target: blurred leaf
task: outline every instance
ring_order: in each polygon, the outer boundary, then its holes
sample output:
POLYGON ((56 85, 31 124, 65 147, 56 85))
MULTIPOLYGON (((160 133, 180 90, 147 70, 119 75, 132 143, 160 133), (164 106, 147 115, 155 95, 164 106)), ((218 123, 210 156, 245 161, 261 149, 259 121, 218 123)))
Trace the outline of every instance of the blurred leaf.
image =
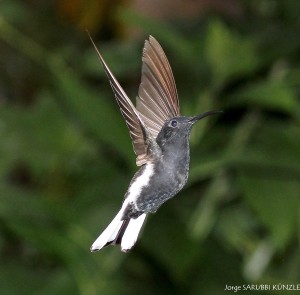
MULTIPOLYGON (((7 192, 2 200, 0 208, 0 215, 10 229, 12 229, 25 243, 29 243, 33 247, 45 254, 58 257, 64 262, 68 272, 75 281, 80 294, 98 294, 99 290, 105 290, 107 287, 105 283, 94 279, 94 275, 102 274, 102 278, 114 271, 114 269, 120 262, 122 257, 120 252, 114 257, 110 256, 109 253, 102 255, 101 263, 98 264, 96 259, 93 258, 89 251, 88 246, 91 238, 89 233, 77 223, 76 218, 77 212, 68 208, 62 203, 56 203, 21 190, 12 189, 7 186, 0 186, 0 192, 3 197, 3 191, 7 192), (92 272, 97 267, 97 273, 92 272), (76 258, 81 256, 81 260, 76 258)), ((50 279, 45 277, 47 281, 50 279)))
MULTIPOLYGON (((162 208, 159 214, 149 221, 141 242, 144 247, 155 259, 162 269, 161 271, 167 273, 165 274, 170 280, 179 281, 183 280, 189 269, 193 264, 195 259, 201 255, 201 250, 199 247, 199 242, 194 239, 191 239, 186 231, 185 226, 178 217, 174 216, 174 212, 170 212, 167 208, 162 208), (159 243, 153 243, 153 237, 159 237, 159 243), (168 224, 171 221, 174 225, 174 227, 169 228, 168 224), (177 253, 181 253, 181 255, 177 255, 177 253), (159 250, 164 248, 164 251, 159 250), (180 248, 179 252, 176 251, 180 248)), ((183 197, 182 195, 177 197, 183 197)))
POLYGON ((217 209, 220 204, 223 200, 224 196, 228 190, 228 180, 223 172, 215 175, 208 188, 206 192, 202 196, 200 201, 197 207, 194 211, 191 217, 189 222, 189 226, 192 237, 198 240, 202 240, 207 237, 216 221, 216 215, 217 209))
POLYGON ((97 25, 101 24, 103 20, 104 11, 109 8, 106 1, 87 1, 76 0, 71 2, 63 0, 57 2, 58 10, 62 17, 77 24, 80 29, 85 30, 83 29, 94 30, 97 26, 97 25))
POLYGON ((206 43, 206 55, 211 67, 213 77, 213 81, 216 86, 221 86, 230 79, 240 78, 248 75, 254 71, 259 64, 258 56, 257 56, 254 43, 250 38, 244 38, 230 31, 224 24, 217 20, 211 21, 207 34, 206 43))
POLYGON ((287 123, 283 123, 279 121, 269 121, 263 120, 251 143, 246 148, 244 155, 238 160, 247 165, 247 164, 251 167, 255 166, 264 173, 263 167, 269 167, 271 175, 279 175, 285 178, 289 178, 293 180, 299 178, 300 156, 300 151, 299 147, 300 143, 300 138, 299 127, 296 125, 287 123))
POLYGON ((73 280, 67 272, 63 273, 56 270, 47 269, 41 270, 37 272, 33 270, 30 271, 30 265, 22 264, 18 260, 14 261, 10 261, 9 263, 1 263, 0 270, 1 274, 0 278, 1 290, 1 294, 5 295, 18 294, 22 289, 22 294, 54 294, 49 292, 56 290, 58 293, 55 294, 76 294, 76 287, 72 283, 73 280), (52 285, 48 283, 50 281, 52 285))
POLYGON ((263 179, 259 177, 251 176, 245 174, 241 174, 239 180, 247 202, 255 211, 260 219, 270 232, 272 237, 272 240, 275 246, 281 249, 287 245, 287 244, 295 234, 298 217, 300 187, 298 181, 288 180, 281 180, 263 179))
POLYGON ((299 103, 295 92, 295 88, 293 88, 285 81, 281 79, 271 79, 265 80, 248 85, 239 91, 235 92, 234 96, 227 102, 232 106, 239 106, 258 107, 262 109, 271 110, 275 110, 292 114, 295 114, 299 106, 299 103))
POLYGON ((268 240, 266 241, 261 241, 257 246, 250 256, 244 267, 244 274, 247 279, 251 281, 255 281, 259 280, 259 279, 266 270, 270 263, 274 255, 274 248, 273 244, 269 241, 268 240))
POLYGON ((0 1, 0 7, 1 15, 2 15, 9 20, 13 22, 17 22, 19 23, 26 22, 27 20, 30 16, 30 12, 27 6, 22 2, 15 0, 4 0, 0 1))
POLYGON ((12 161, 13 162, 21 159, 30 165, 33 170, 36 171, 36 175, 40 174, 44 170, 53 168, 59 162, 65 162, 75 160, 79 155, 88 154, 93 154, 93 148, 74 127, 64 117, 61 111, 48 94, 43 94, 38 103, 30 110, 18 107, 12 108, 1 108, 0 113, 2 126, 0 136, 3 140, 3 144, 0 147, 0 153, 7 156, 1 158, 0 162, 12 161))
POLYGON ((35 61, 46 67, 46 69, 50 72, 57 98, 60 103, 65 106, 70 114, 77 120, 91 133, 106 143, 112 145, 116 151, 120 152, 130 163, 134 162, 132 148, 129 148, 130 144, 128 133, 126 129, 124 121, 117 110, 117 105, 113 98, 113 93, 111 94, 112 98, 109 100, 103 98, 83 82, 74 71, 67 67, 62 56, 55 56, 51 55, 38 44, 17 30, 2 18, 0 18, 0 31, 7 41, 19 47, 27 55, 35 61), (115 132, 107 132, 107 126, 113 131, 115 132), (15 38, 18 38, 17 43, 13 42, 15 38))
POLYGON ((188 58, 192 52, 191 47, 188 41, 180 34, 170 26, 166 23, 155 20, 137 13, 133 10, 127 9, 121 8, 123 9, 119 9, 118 16, 121 20, 123 20, 126 24, 135 25, 137 28, 145 30, 146 34, 152 35, 159 40, 160 43, 164 42, 172 48, 176 48, 178 58, 188 58))
MULTIPOLYGON (((197 100, 197 104, 195 108, 192 104, 191 102, 189 105, 191 109, 188 114, 198 114, 202 113, 207 110, 210 110, 217 109, 217 107, 213 105, 213 98, 211 94, 207 91, 202 93, 201 94, 197 100)), ((195 144, 196 142, 200 142, 202 137, 207 129, 208 129, 208 124, 212 121, 216 121, 221 115, 222 114, 218 114, 214 116, 201 121, 201 123, 196 125, 197 126, 193 128, 191 133, 190 140, 191 145, 195 144)))
MULTIPOLYGON (((142 63, 141 56, 142 52, 142 48, 141 44, 137 44, 131 41, 127 43, 121 42, 112 42, 108 44, 106 43, 101 44, 100 42, 97 46, 104 58, 107 64, 119 81, 121 82, 120 78, 125 78, 129 76, 134 75, 139 76, 140 72, 140 68, 142 63)), ((83 73, 91 74, 97 77, 103 78, 108 84, 108 80, 96 53, 91 43, 91 48, 84 53, 81 62, 81 68, 83 73)), ((138 91, 138 83, 136 86, 136 94, 138 91)))
POLYGON ((243 204, 232 204, 225 208, 221 211, 217 225, 216 232, 216 236, 223 241, 228 245, 229 249, 233 248, 238 251, 243 255, 247 255, 253 251, 259 241, 259 237, 256 233, 257 226, 260 224, 253 216, 252 212, 246 211, 243 204))
POLYGON ((121 153, 129 163, 134 162, 133 157, 133 150, 130 145, 129 134, 124 121, 118 110, 117 104, 114 98, 113 92, 111 92, 110 101, 94 91, 90 88, 70 69, 66 68, 62 61, 58 59, 54 59, 50 64, 53 75, 53 81, 59 99, 67 109, 88 131, 97 136, 98 139, 113 146, 115 150, 121 153))

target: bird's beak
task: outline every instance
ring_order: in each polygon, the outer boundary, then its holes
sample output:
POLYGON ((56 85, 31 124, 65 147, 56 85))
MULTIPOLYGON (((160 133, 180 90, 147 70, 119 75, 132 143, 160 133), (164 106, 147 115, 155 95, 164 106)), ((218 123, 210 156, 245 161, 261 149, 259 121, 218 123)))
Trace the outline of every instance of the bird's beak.
POLYGON ((192 118, 188 121, 193 124, 202 119, 208 116, 216 114, 223 113, 223 111, 217 110, 215 111, 210 111, 200 114, 196 116, 190 117, 192 118))

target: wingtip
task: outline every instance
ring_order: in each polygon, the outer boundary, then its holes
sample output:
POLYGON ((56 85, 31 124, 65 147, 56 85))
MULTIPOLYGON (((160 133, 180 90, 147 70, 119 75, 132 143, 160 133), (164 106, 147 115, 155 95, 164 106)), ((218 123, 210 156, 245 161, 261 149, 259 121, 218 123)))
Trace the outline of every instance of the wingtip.
POLYGON ((158 42, 155 37, 154 37, 151 35, 149 35, 148 39, 145 40, 145 47, 147 44, 151 44, 150 45, 154 43, 158 43, 158 42))
POLYGON ((108 67, 105 62, 100 52, 95 43, 88 30, 86 28, 86 31, 94 48, 99 58, 99 59, 103 65, 105 69, 105 70, 109 70, 108 67))
POLYGON ((85 30, 88 36, 94 47, 95 47, 95 44, 87 28, 86 30, 85 30))
POLYGON ((151 45, 155 44, 159 44, 159 43, 156 38, 151 35, 149 35, 149 39, 148 39, 150 44, 153 44, 151 45))
POLYGON ((151 51, 152 50, 151 47, 153 46, 157 46, 157 44, 159 45, 158 41, 151 35, 149 35, 148 39, 145 40, 144 44, 142 60, 144 61, 145 57, 146 59, 147 52, 151 51))

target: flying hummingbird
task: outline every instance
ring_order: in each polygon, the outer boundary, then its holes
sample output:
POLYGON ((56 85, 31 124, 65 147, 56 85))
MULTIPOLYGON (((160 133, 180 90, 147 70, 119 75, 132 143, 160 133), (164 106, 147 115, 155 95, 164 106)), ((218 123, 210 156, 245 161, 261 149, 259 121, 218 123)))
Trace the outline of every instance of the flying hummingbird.
POLYGON ((120 210, 112 221, 91 246, 91 251, 97 251, 108 245, 120 244, 122 252, 127 252, 134 246, 142 226, 148 213, 155 213, 160 206, 179 192, 186 183, 188 178, 190 157, 189 139, 192 126, 201 119, 212 114, 220 113, 220 111, 211 111, 189 117, 180 115, 180 110, 176 87, 171 68, 163 49, 155 38, 151 36, 145 41, 142 59, 142 75, 135 107, 108 67, 97 48, 92 39, 91 40, 107 75, 130 134, 136 156, 136 163, 139 168, 130 183, 120 210))

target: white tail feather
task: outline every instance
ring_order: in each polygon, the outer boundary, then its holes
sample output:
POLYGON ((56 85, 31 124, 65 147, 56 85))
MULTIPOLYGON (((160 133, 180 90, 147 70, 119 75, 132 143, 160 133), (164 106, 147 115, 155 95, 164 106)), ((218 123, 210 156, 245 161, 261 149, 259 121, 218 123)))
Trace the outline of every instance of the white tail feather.
POLYGON ((113 241, 116 237, 124 221, 121 220, 123 213, 123 206, 116 216, 112 221, 102 233, 91 246, 91 251, 96 251, 101 249, 109 242, 113 241))
POLYGON ((122 220, 123 214, 128 204, 124 202, 125 203, 112 221, 91 246, 91 251, 96 251, 101 249, 108 244, 115 244, 118 239, 121 244, 121 249, 125 252, 129 250, 135 243, 142 226, 145 219, 146 215, 145 213, 140 216, 136 219, 131 219, 125 228, 121 230, 122 226, 127 221, 122 220), (118 235, 123 235, 119 237, 118 235))
POLYGON ((145 213, 144 213, 136 219, 131 219, 123 235, 121 242, 121 250, 124 252, 126 252, 132 248, 136 241, 139 233, 144 222, 146 215, 145 213))

